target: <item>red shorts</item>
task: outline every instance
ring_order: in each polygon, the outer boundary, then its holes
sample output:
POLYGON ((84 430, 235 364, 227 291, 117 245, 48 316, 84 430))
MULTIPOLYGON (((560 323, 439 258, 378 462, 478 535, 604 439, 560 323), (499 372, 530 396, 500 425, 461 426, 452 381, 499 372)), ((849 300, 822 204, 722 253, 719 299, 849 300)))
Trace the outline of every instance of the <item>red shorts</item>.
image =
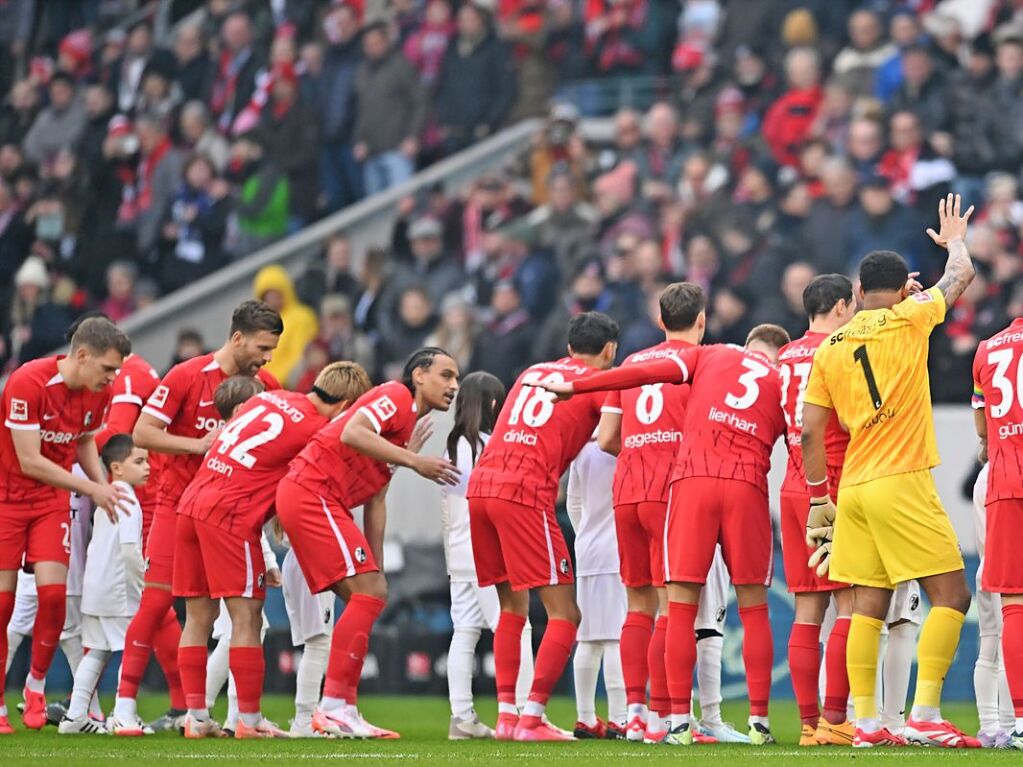
POLYGON ((215 598, 241 597, 265 600, 265 567, 260 540, 236 535, 203 521, 184 516, 177 517, 172 594, 177 597, 206 597, 215 598))
POLYGON ((276 500, 277 515, 290 541, 292 549, 311 591, 315 594, 328 590, 332 585, 355 575, 380 570, 364 535, 347 509, 333 501, 329 501, 285 477, 278 486, 276 500))
POLYGON ((663 502, 643 502, 635 504, 623 504, 615 506, 615 522, 622 582, 626 587, 664 586, 664 529, 667 510, 667 504, 663 502))
POLYGON ((471 498, 469 502, 470 530, 479 586, 487 586, 508 581, 515 591, 574 582, 571 561, 567 547, 553 509, 540 510, 502 499, 488 498, 471 498))
POLYGON ((158 503, 155 509, 152 523, 146 543, 146 568, 145 579, 147 583, 172 585, 174 573, 174 557, 176 536, 175 532, 177 516, 174 508, 158 503))
POLYGON ((0 504, 0 570, 17 570, 23 567, 23 563, 32 564, 39 562, 56 562, 68 566, 70 558, 70 500, 68 494, 63 494, 63 504, 58 497, 58 505, 45 504, 35 505, 0 504))
POLYGON ((671 486, 666 524, 666 580, 672 582, 705 583, 718 543, 722 546, 723 557, 734 585, 770 585, 772 571, 773 539, 768 499, 755 485, 738 480, 701 477, 690 477, 675 481, 671 486))
POLYGON ((807 563, 814 550, 806 544, 806 524, 808 516, 810 499, 809 494, 783 491, 780 496, 781 500, 781 524, 782 546, 786 584, 789 592, 796 593, 828 592, 844 588, 848 585, 817 575, 815 569, 809 567, 807 563))
POLYGON ((986 504, 986 535, 981 589, 990 593, 1001 594, 1023 594, 1023 560, 1016 549, 1017 542, 1016 538, 1023 523, 1023 499, 1005 499, 986 504))

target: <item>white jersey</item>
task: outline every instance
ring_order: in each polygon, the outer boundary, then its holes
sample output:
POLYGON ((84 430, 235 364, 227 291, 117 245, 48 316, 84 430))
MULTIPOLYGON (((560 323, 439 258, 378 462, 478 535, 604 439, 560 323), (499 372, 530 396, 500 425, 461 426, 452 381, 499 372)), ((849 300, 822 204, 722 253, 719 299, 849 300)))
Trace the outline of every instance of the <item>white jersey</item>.
MULTIPOLYGON (((90 498, 71 492, 70 497, 70 527, 68 532, 70 539, 70 559, 67 577, 67 596, 81 596, 83 592, 83 580, 92 519, 93 505, 90 498)), ((74 475, 83 478, 87 478, 79 465, 75 464, 71 470, 74 475)))
POLYGON ((96 515, 92 539, 89 545, 84 578, 84 590, 82 602, 82 614, 103 617, 131 617, 138 611, 143 583, 126 567, 121 547, 126 544, 137 546, 141 558, 142 513, 132 486, 120 481, 114 483, 129 494, 130 515, 119 512, 117 524, 111 522, 105 513, 96 515))
MULTIPOLYGON (((468 505, 466 496, 469 479, 473 467, 471 446, 465 437, 459 439, 457 446, 457 455, 453 458, 445 453, 445 457, 455 463, 461 472, 458 484, 453 486, 442 486, 442 527, 447 568, 450 582, 475 583, 477 577, 471 539, 468 505)), ((480 434, 481 440, 485 445, 490 435, 480 434)), ((481 446, 477 452, 477 459, 482 452, 481 446)))
POLYGON ((974 520, 975 522, 976 544, 978 554, 983 562, 986 537, 986 509, 985 502, 988 486, 989 464, 985 463, 978 475, 973 490, 973 503, 975 514, 974 520))
POLYGON ((570 465, 567 500, 568 514, 575 530, 576 575, 580 577, 620 573, 620 566, 612 501, 612 487, 616 461, 615 457, 601 450, 595 441, 589 441, 570 465))

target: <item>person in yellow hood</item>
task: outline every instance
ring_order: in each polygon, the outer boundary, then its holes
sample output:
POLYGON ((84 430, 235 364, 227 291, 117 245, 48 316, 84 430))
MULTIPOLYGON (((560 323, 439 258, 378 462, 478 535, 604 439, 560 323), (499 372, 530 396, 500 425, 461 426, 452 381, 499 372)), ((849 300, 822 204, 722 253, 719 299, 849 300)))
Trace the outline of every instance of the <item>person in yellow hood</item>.
POLYGON ((253 291, 256 298, 262 300, 281 315, 284 325, 284 330, 270 363, 265 368, 287 387, 296 373, 306 347, 318 334, 318 321, 316 313, 309 307, 299 301, 296 296, 293 281, 284 268, 278 265, 269 265, 258 272, 253 283, 253 291))

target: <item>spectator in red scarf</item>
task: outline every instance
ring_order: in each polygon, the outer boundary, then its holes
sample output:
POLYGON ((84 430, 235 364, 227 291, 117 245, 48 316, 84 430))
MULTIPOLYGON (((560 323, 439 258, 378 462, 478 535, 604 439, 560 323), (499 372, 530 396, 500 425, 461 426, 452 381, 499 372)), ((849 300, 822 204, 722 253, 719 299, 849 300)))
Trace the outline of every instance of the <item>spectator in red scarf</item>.
POLYGON ((250 20, 244 12, 230 13, 224 22, 221 34, 223 48, 214 78, 210 94, 209 105, 220 130, 225 133, 229 132, 237 115, 246 107, 252 97, 256 81, 256 76, 262 66, 262 62, 253 44, 253 33, 250 20))
POLYGON ((776 160, 781 164, 794 167, 798 165, 798 154, 800 146, 809 136, 822 102, 823 95, 820 85, 820 66, 818 54, 812 48, 795 48, 788 52, 785 61, 785 70, 789 88, 769 109, 764 119, 763 134, 776 160))
POLYGON ((422 23, 406 40, 403 47, 404 55, 418 72, 424 86, 432 87, 438 77, 442 61, 449 42, 454 34, 455 30, 450 3, 446 0, 430 0, 426 7, 425 17, 422 23))
POLYGON ((166 127, 161 120, 150 115, 140 115, 135 122, 135 134, 138 140, 140 156, 134 185, 126 188, 126 194, 130 196, 134 211, 132 219, 139 255, 144 259, 152 258, 157 242, 162 218, 182 178, 183 158, 179 150, 174 148, 168 135, 166 127))
POLYGON ((883 154, 878 166, 878 172, 888 180, 895 200, 907 206, 919 206, 929 211, 933 200, 948 193, 955 176, 955 168, 949 160, 939 155, 925 139, 919 118, 912 111, 902 110, 892 115, 889 125, 889 143, 891 148, 883 154))

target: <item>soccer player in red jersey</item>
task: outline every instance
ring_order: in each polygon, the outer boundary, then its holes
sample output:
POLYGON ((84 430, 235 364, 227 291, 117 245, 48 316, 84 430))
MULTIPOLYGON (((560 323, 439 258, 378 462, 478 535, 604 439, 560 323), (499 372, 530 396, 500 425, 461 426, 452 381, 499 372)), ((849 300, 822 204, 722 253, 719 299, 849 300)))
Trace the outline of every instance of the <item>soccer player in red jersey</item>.
POLYGON ((1016 548, 1023 512, 1023 374, 1019 367, 1023 358, 1023 319, 1017 318, 1007 328, 978 345, 973 366, 975 420, 982 447, 986 449, 989 467, 987 491, 985 501, 987 519, 982 586, 985 592, 1001 594, 1003 623, 1002 636, 1002 653, 1016 720, 1008 747, 1023 751, 1023 563, 1016 548))
MULTIPOLYGON (((67 575, 70 551, 70 491, 87 496, 115 520, 121 491, 108 484, 93 440, 109 406, 111 385, 124 358, 131 350, 129 338, 108 320, 96 317, 83 321, 72 337, 69 355, 38 359, 24 364, 12 373, 2 393, 4 425, 0 436, 0 659, 7 656, 7 629, 14 607, 17 572, 24 564, 32 567, 37 584, 38 609, 33 630, 32 664, 25 688, 24 725, 39 730, 46 724, 44 684, 65 620, 67 575), (72 476, 71 468, 77 461, 86 477, 72 476)), ((0 670, 0 734, 12 733, 3 699, 5 673, 0 670)))
POLYGON ((207 644, 223 598, 230 614, 232 627, 229 666, 238 691, 239 716, 235 738, 287 737, 283 732, 265 722, 259 711, 265 670, 261 638, 263 604, 265 596, 260 537, 263 526, 273 514, 277 485, 291 461, 316 433, 371 387, 365 369, 353 362, 335 362, 320 371, 309 394, 273 391, 256 394, 245 386, 260 386, 254 378, 236 377, 222 383, 215 394, 218 408, 228 421, 178 504, 173 593, 186 599, 186 618, 178 658, 190 710, 183 726, 186 738, 220 735, 206 707, 207 644))
MULTIPOLYGON (((778 356, 783 382, 783 401, 789 457, 786 474, 781 490, 781 522, 783 557, 788 590, 794 594, 795 614, 788 645, 790 673, 802 723, 800 746, 814 746, 820 744, 851 745, 855 729, 846 716, 849 687, 845 652, 852 611, 852 596, 848 586, 818 575, 807 563, 815 550, 806 543, 807 516, 811 501, 803 465, 801 443, 803 398, 816 349, 831 334, 847 323, 857 311, 851 281, 842 274, 825 274, 812 279, 803 294, 803 304, 809 318, 809 330, 803 337, 783 347, 778 356), (820 673, 820 633, 825 614, 832 596, 836 602, 837 619, 828 640, 826 654, 827 686, 822 717, 818 707, 818 685, 820 673)), ((849 437, 833 414, 825 438, 830 489, 835 502, 845 453, 849 437)))
POLYGON ((422 456, 410 449, 417 421, 433 410, 448 411, 458 389, 458 364, 442 349, 427 346, 414 352, 405 363, 401 380, 378 385, 354 402, 353 406, 319 431, 291 463, 288 473, 277 487, 276 512, 312 593, 331 590, 348 603, 334 628, 322 700, 313 717, 313 731, 343 737, 395 738, 397 734, 368 724, 357 710, 357 688, 373 625, 386 604, 387 586, 381 567, 386 510, 385 495, 394 467, 404 466, 437 483, 455 485, 459 470, 446 459, 422 456), (351 510, 363 505, 364 532, 354 521, 351 510))
MULTIPOLYGON (((641 743, 648 734, 664 731, 659 719, 669 717, 671 708, 665 665, 665 644, 668 617, 667 594, 664 583, 663 540, 670 480, 682 434, 682 424, 690 385, 654 384, 631 390, 610 392, 603 407, 598 434, 599 447, 618 456, 612 491, 622 579, 628 596, 628 613, 621 632, 620 651, 629 707, 627 739, 641 743), (650 710, 646 706, 648 681, 650 685, 650 710)), ((626 366, 671 357, 700 343, 705 329, 705 297, 702 289, 691 283, 678 283, 668 286, 660 296, 659 326, 665 331, 666 341, 628 356, 622 364, 626 366)))
POLYGON ((663 742, 673 746, 693 743, 690 715, 692 680, 696 658, 695 625, 700 594, 719 542, 735 588, 744 629, 743 654, 750 699, 749 738, 755 746, 774 742, 767 719, 773 657, 773 643, 767 605, 767 587, 771 580, 773 542, 767 492, 771 450, 786 425, 781 407, 782 379, 776 365, 778 350, 790 341, 786 332, 776 325, 760 325, 750 331, 745 349, 727 345, 698 346, 658 361, 621 367, 567 383, 542 381, 539 385, 563 397, 600 391, 631 389, 641 385, 691 383, 691 387, 670 492, 665 530, 665 579, 668 585, 669 613, 666 662, 672 706, 672 730, 663 742))
POLYGON ((502 612, 494 636, 495 669, 499 707, 496 734, 497 739, 571 741, 572 737, 545 722, 544 708, 573 648, 580 617, 574 594, 571 560, 554 512, 560 477, 593 434, 605 397, 594 393, 560 406, 541 384, 575 380, 612 365, 617 347, 618 325, 608 317, 595 311, 573 316, 568 327, 568 355, 560 360, 533 365, 520 376, 506 398, 494 431, 472 473, 468 489, 471 536, 479 586, 496 585, 502 612), (521 717, 515 706, 515 690, 521 655, 521 635, 528 614, 529 592, 535 588, 548 614, 548 623, 537 654, 533 684, 521 717))
POLYGON ((139 722, 135 702, 140 681, 148 662, 154 638, 158 631, 172 632, 176 645, 180 640, 180 627, 173 612, 172 579, 177 503, 224 423, 214 406, 214 393, 221 382, 232 375, 257 376, 268 390, 280 387, 274 378, 261 369, 271 357, 283 328, 279 315, 260 301, 244 301, 233 312, 229 337, 218 351, 191 359, 172 368, 162 380, 144 406, 133 431, 134 444, 160 454, 156 483, 157 497, 153 521, 146 547, 147 566, 146 583, 139 609, 127 632, 116 704, 111 728, 115 734, 138 734, 139 722))

